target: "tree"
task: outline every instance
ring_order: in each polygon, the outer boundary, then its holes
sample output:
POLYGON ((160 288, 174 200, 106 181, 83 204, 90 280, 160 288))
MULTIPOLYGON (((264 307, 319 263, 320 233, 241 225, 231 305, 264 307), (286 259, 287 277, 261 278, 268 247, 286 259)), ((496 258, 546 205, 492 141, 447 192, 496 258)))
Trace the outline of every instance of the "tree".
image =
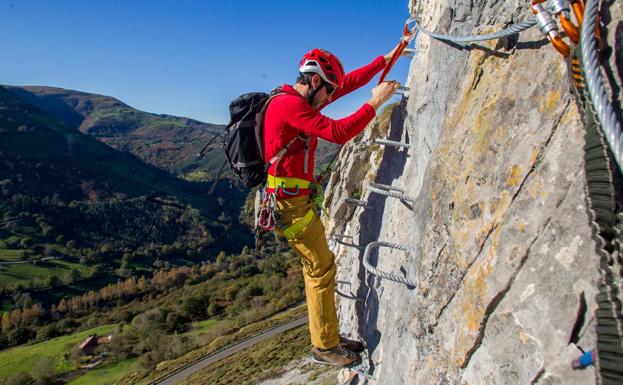
POLYGON ((47 384, 54 378, 55 374, 54 367, 53 363, 51 359, 47 357, 39 358, 35 363, 33 367, 34 376, 40 383, 47 384))
POLYGON ((4 384, 7 385, 30 385, 33 381, 33 379, 31 375, 26 372, 19 372, 9 376, 5 381, 4 384))
POLYGON ((57 251, 52 247, 50 246, 46 246, 44 249, 43 254, 47 257, 53 257, 57 255, 57 251))
POLYGON ((66 242, 66 245, 65 245, 68 250, 72 250, 76 248, 76 241, 74 240, 70 240, 66 242))
POLYGON ((19 254, 21 260, 26 260, 30 259, 34 256, 34 252, 30 250, 21 250, 19 254))
POLYGON ((9 330, 14 326, 11 319, 10 312, 6 311, 2 313, 2 324, 1 322, 2 328, 2 332, 7 334, 9 330))
POLYGON ((51 274, 47 276, 45 280, 45 285, 48 287, 53 287, 58 286, 61 282, 61 281, 58 276, 54 274, 51 274))
POLYGON ((33 244, 33 242, 32 238, 28 237, 23 237, 25 238, 22 238, 19 244, 22 249, 26 249, 30 248, 33 244))

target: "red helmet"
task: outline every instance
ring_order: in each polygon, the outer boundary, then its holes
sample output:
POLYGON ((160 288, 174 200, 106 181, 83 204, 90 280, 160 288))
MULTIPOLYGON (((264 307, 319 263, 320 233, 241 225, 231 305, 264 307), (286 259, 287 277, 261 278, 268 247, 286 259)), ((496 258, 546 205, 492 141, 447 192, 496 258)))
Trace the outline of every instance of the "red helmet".
POLYGON ((328 51, 316 48, 304 55, 300 63, 299 72, 304 73, 316 73, 321 76, 323 80, 339 88, 343 87, 344 79, 345 75, 343 67, 341 63, 337 57, 328 51))

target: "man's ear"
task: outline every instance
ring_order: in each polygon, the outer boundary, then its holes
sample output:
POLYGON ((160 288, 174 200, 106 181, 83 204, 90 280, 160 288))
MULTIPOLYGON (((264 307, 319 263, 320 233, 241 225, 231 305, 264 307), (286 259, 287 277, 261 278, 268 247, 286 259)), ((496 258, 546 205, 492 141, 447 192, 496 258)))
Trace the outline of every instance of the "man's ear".
POLYGON ((314 74, 311 79, 311 87, 312 89, 316 89, 321 85, 322 81, 322 79, 320 75, 316 74, 314 74))

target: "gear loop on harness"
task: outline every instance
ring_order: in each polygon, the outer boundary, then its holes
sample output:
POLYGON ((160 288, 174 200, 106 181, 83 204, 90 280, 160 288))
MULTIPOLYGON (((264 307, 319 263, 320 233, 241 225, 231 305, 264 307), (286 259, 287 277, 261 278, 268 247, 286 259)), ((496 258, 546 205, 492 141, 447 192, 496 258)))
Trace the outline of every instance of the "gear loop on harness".
POLYGON ((285 184, 286 183, 282 181, 282 184, 276 189, 281 189, 282 193, 286 195, 294 196, 298 194, 300 190, 299 191, 299 187, 298 183, 295 187, 296 190, 294 192, 290 192, 286 190, 285 184))

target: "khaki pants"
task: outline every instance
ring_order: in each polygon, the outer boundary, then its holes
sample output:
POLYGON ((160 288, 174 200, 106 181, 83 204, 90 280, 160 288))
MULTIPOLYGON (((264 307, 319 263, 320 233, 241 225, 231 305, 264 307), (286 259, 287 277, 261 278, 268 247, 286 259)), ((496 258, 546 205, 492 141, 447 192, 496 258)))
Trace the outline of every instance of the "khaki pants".
MULTIPOLYGON (((318 216, 314 215, 312 222, 300 233, 288 242, 300 257, 302 262, 309 319, 309 325, 312 343, 316 348, 327 349, 337 346, 339 342, 338 325, 334 298, 335 278, 336 274, 335 255, 329 249, 325 236, 325 229, 318 216)), ((287 227, 304 216, 308 211, 314 207, 309 196, 302 196, 276 202, 278 210, 281 215, 281 226, 287 227)))

